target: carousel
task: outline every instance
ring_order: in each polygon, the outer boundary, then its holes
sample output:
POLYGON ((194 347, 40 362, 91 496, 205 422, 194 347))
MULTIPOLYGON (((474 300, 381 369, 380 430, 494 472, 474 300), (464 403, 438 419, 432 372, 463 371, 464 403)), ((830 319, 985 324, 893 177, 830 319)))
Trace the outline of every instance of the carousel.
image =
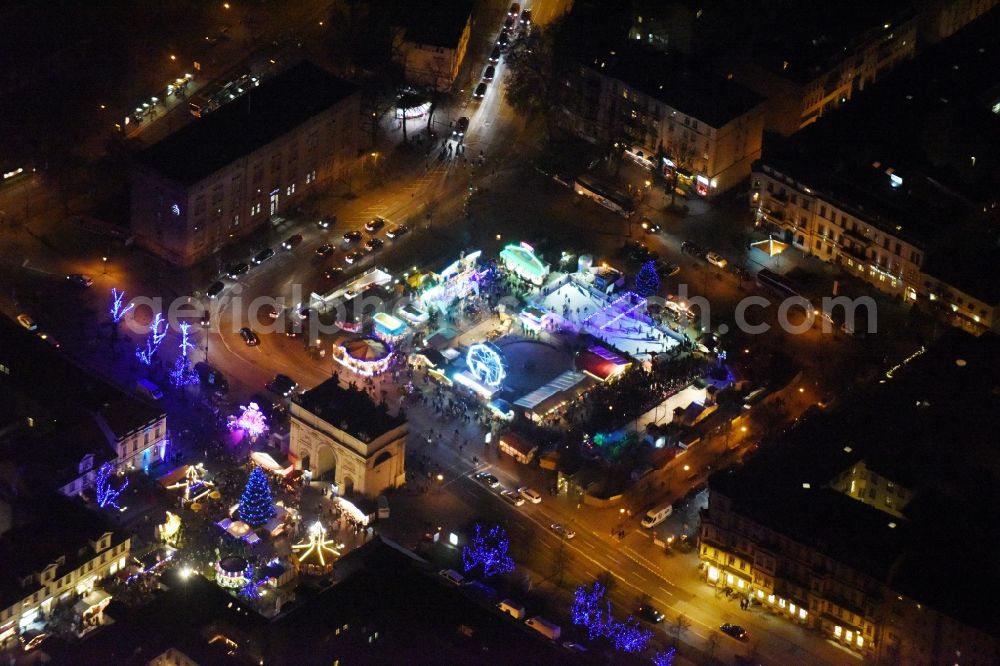
POLYGON ((322 576, 330 574, 333 569, 334 563, 340 556, 343 545, 327 538, 326 528, 317 520, 309 529, 305 540, 292 546, 292 561, 299 572, 311 575, 322 576))
POLYGON ((218 561, 215 566, 216 582, 220 587, 232 589, 238 589, 243 587, 251 579, 252 571, 251 567, 247 560, 238 556, 228 556, 218 561))
POLYGON ((389 367, 392 357, 392 347, 388 342, 372 337, 360 337, 333 346, 333 359, 348 368, 354 373, 364 376, 374 376, 385 372, 389 367))

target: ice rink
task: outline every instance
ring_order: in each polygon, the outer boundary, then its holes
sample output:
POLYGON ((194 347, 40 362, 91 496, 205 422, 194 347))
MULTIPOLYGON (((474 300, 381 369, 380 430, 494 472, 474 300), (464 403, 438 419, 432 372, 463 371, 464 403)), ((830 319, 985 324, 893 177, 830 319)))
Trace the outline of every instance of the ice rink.
POLYGON ((601 340, 634 358, 641 359, 668 351, 679 344, 677 340, 645 320, 644 301, 639 298, 630 299, 627 295, 618 294, 607 297, 600 292, 571 280, 534 300, 532 304, 551 313, 558 325, 566 323, 601 340))

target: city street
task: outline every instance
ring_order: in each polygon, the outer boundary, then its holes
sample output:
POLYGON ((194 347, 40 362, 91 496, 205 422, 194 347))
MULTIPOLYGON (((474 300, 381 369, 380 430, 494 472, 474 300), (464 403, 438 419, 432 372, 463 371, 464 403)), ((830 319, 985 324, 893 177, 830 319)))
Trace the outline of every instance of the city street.
MULTIPOLYGON (((241 405, 277 373, 287 374, 307 390, 338 370, 327 351, 343 334, 287 338, 281 317, 276 324, 254 315, 255 304, 277 303, 289 309, 307 302, 310 291, 324 292, 334 285, 322 276, 328 268, 343 267, 345 280, 377 265, 399 277, 403 272, 456 259, 462 250, 481 249, 491 258, 508 242, 541 240, 634 271, 617 253, 627 240, 641 240, 681 271, 661 284, 661 294, 677 294, 681 285, 708 298, 714 309, 710 329, 731 323, 736 302, 754 291, 753 283, 680 252, 683 240, 710 238, 721 225, 744 228, 748 214, 737 204, 692 202, 691 214, 683 218, 651 204, 642 213, 663 224, 664 233, 653 236, 537 172, 531 163, 541 128, 518 116, 504 100, 502 62, 483 100, 473 101, 467 89, 450 110, 437 115, 438 140, 425 135, 423 119, 412 122, 408 146, 391 118, 382 121, 386 129, 375 149, 359 158, 349 196, 330 193, 317 203, 318 213, 338 218, 330 229, 319 229, 314 213, 291 216, 260 237, 224 252, 188 291, 140 251, 111 251, 106 238, 65 226, 57 238, 48 238, 51 219, 25 230, 0 229, 8 249, 0 260, 0 307, 11 316, 27 311, 71 353, 130 388, 144 373, 130 353, 144 333, 140 325, 119 342, 119 357, 110 355, 104 325, 110 288, 124 289, 130 297, 192 298, 186 317, 196 322, 206 308, 212 315, 209 329, 196 327, 194 361, 206 360, 228 378, 232 387, 222 409, 241 405), (275 248, 275 256, 237 279, 222 278, 226 289, 213 301, 202 295, 231 261, 243 261, 263 246, 275 248), (352 231, 385 239, 385 246, 348 266, 343 235, 352 231), (363 225, 378 215, 411 231, 397 240, 386 239, 384 229, 370 235, 363 225), (450 123, 464 115, 470 120, 462 155, 448 136, 450 123), (68 290, 63 275, 78 272, 92 276, 95 284, 87 290, 68 290), (260 334, 261 344, 249 348, 237 332, 248 324, 260 334), (305 239, 294 250, 281 250, 279 242, 297 232, 305 239), (320 260, 315 251, 326 242, 334 245, 333 255, 320 260), (453 152, 439 160, 439 150, 450 143, 453 152)), ((467 531, 473 520, 501 522, 508 527, 516 560, 531 574, 534 585, 564 599, 566 590, 609 572, 615 582, 610 594, 620 614, 630 613, 641 597, 668 615, 657 631, 657 640, 668 646, 679 632, 682 653, 724 660, 751 652, 764 664, 851 664, 856 656, 759 608, 743 611, 700 579, 696 551, 666 554, 637 523, 646 508, 682 498, 721 464, 734 462, 762 433, 716 433, 654 473, 618 507, 599 509, 582 505, 576 488, 553 497, 554 475, 501 458, 494 446, 483 446, 485 431, 477 422, 442 425, 441 417, 424 404, 406 408, 410 426, 408 488, 393 495, 393 519, 381 530, 406 545, 418 544, 430 525, 467 531), (541 504, 514 507, 469 475, 484 469, 496 475, 507 488, 530 485, 544 495, 541 504), (741 644, 716 630, 724 621, 745 625, 753 638, 741 644), (554 521, 572 528, 577 536, 563 541, 549 527, 554 521), (430 431, 444 432, 442 441, 427 442, 430 431)), ((851 361, 831 364, 830 359, 857 344, 841 334, 825 335, 816 328, 801 336, 774 331, 748 343, 748 349, 781 348, 803 374, 784 396, 788 416, 794 418, 853 373, 851 361)), ((698 509, 706 504, 703 493, 689 501, 685 515, 673 517, 654 531, 662 538, 671 533, 697 539, 698 509)), ((35 209, 53 211, 55 201, 34 203, 34 180, 4 191, 5 210, 16 208, 31 220, 35 209)), ((190 120, 179 103, 138 133, 144 143, 190 120)), ((563 11, 561 3, 537 1, 531 5, 536 23, 545 24, 563 11)), ((171 407, 171 427, 175 433, 199 427, 204 415, 176 421, 171 407)), ((169 368, 176 353, 176 332, 169 333, 160 363, 169 368)), ((205 457, 196 437, 178 451, 187 461, 205 457)), ((288 29, 316 22, 316 15, 307 9, 289 18, 288 29)), ((400 388, 384 377, 375 385, 397 405, 400 388)), ((490 42, 479 47, 470 71, 481 72, 490 42)), ((138 308, 130 321, 148 322, 150 309, 138 308)), ((764 317, 773 327, 777 322, 774 307, 764 317)))

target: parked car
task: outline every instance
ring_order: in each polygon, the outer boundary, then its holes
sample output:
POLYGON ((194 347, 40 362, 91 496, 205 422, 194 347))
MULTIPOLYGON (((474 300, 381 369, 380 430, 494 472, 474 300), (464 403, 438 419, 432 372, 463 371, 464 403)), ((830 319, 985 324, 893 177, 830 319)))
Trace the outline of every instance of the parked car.
POLYGON ((206 292, 209 298, 213 299, 218 297, 225 288, 225 284, 220 281, 216 281, 210 285, 206 292))
POLYGON ((241 262, 230 266, 227 270, 227 276, 232 279, 235 279, 247 273, 250 267, 247 263, 241 262))
POLYGON ((551 530, 561 537, 567 539, 571 539, 576 536, 575 531, 559 523, 553 523, 549 526, 551 530))
POLYGON ((516 491, 509 489, 505 489, 500 493, 503 498, 514 506, 523 506, 525 502, 524 498, 519 495, 516 491))
POLYGON ((489 57, 489 62, 494 64, 498 63, 501 57, 501 51, 499 46, 495 46, 492 51, 489 57))
POLYGON ((284 397, 288 397, 298 386, 296 382, 286 375, 279 373, 269 382, 265 386, 266 389, 284 397))
POLYGON ((492 82, 495 76, 496 71, 494 65, 489 65, 484 71, 482 79, 488 82, 492 82))
POLYGON ((702 247, 695 243, 690 241, 684 241, 681 245, 682 252, 699 258, 705 258, 706 252, 702 247))
POLYGON ((669 277, 677 274, 681 270, 679 265, 668 263, 662 260, 657 260, 654 265, 656 272, 661 277, 669 277))
POLYGON ((509 30, 513 28, 515 21, 514 16, 508 16, 505 20, 503 26, 504 30, 509 30))
POLYGON ((352 265, 361 261, 365 256, 364 252, 360 251, 353 251, 345 256, 344 260, 348 265, 352 265))
POLYGON ((738 640, 743 641, 749 640, 749 633, 742 626, 729 623, 726 623, 720 626, 720 631, 738 640))
POLYGON ((721 269, 725 269, 729 262, 723 257, 717 253, 711 251, 706 253, 705 258, 709 263, 716 267, 721 269))
POLYGON ((491 488, 495 488, 500 485, 499 479, 493 475, 489 473, 485 472, 479 472, 473 477, 477 480, 483 483, 491 488))
POLYGON ((370 233, 375 233, 386 225, 386 221, 382 216, 377 216, 365 224, 365 229, 370 233))
POLYGON ((461 574, 451 569, 443 569, 438 572, 439 576, 456 587, 464 585, 465 577, 461 574))
POLYGON ((520 487, 517 492, 525 499, 533 504, 537 504, 541 502, 541 495, 536 491, 528 487, 520 487))
POLYGON ((37 323, 33 319, 30 315, 23 313, 18 315, 17 315, 16 319, 19 324, 26 329, 30 331, 35 331, 38 327, 37 323))
POLYGON ((348 232, 343 235, 343 240, 345 244, 351 244, 359 242, 362 240, 362 233, 356 230, 348 232))
POLYGON ((508 47, 510 42, 509 34, 508 30, 505 29, 500 32, 497 43, 503 53, 508 47))
POLYGON ((303 238, 301 234, 295 234, 284 240, 281 245, 283 249, 287 250, 291 250, 298 246, 302 242, 303 238))
POLYGON ((408 233, 409 229, 407 225, 397 225, 389 228, 386 233, 386 236, 391 239, 395 239, 399 237, 408 233))
POLYGON ((229 384, 223 373, 203 360, 195 364, 194 369, 198 376, 201 385, 207 388, 218 395, 223 395, 227 393, 229 389, 229 384))
POLYGON ((327 216, 319 218, 317 225, 320 229, 328 229, 335 225, 336 221, 336 216, 327 216))
POLYGON ((259 343, 259 336, 248 327, 242 327, 238 332, 247 346, 257 346, 259 343))
POLYGON ((486 93, 487 89, 487 83, 484 82, 480 82, 474 91, 473 98, 479 100, 483 99, 486 93))
POLYGON ((649 604, 642 604, 637 609, 637 615, 642 619, 653 624, 657 624, 663 621, 665 617, 664 614, 649 604))
POLYGON ((525 10, 521 13, 520 22, 521 26, 525 28, 530 27, 532 20, 532 11, 530 8, 525 10))
POLYGON ((375 252, 379 250, 384 246, 384 242, 382 239, 373 237, 368 239, 365 243, 365 246, 369 252, 375 252))
POLYGON ((345 271, 342 267, 331 267, 324 272, 324 278, 328 280, 332 280, 337 281, 343 279, 345 271))
POLYGON ((256 254, 252 259, 252 263, 259 265, 263 263, 267 260, 274 256, 275 253, 273 249, 269 248, 265 248, 256 254))
POLYGON ((332 245, 328 243, 326 243, 317 248, 316 253, 319 256, 323 258, 327 258, 331 256, 334 251, 332 245))
POLYGON ((509 10, 508 15, 512 17, 517 16, 520 12, 520 4, 515 2, 511 5, 509 10))
POLYGON ((93 279, 87 275, 81 274, 71 274, 66 276, 67 280, 74 285, 83 288, 87 288, 93 285, 93 279))
POLYGON ((462 116, 456 122, 452 134, 454 137, 463 138, 469 126, 469 122, 470 122, 468 117, 462 116))

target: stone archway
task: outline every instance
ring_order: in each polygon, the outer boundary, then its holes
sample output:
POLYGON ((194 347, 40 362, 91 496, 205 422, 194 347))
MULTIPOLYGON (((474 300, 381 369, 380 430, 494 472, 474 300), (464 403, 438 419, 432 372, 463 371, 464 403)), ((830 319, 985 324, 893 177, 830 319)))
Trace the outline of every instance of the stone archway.
POLYGON ((333 448, 325 444, 321 444, 318 448, 315 463, 315 469, 313 469, 313 479, 320 480, 335 481, 336 477, 337 458, 333 448))

